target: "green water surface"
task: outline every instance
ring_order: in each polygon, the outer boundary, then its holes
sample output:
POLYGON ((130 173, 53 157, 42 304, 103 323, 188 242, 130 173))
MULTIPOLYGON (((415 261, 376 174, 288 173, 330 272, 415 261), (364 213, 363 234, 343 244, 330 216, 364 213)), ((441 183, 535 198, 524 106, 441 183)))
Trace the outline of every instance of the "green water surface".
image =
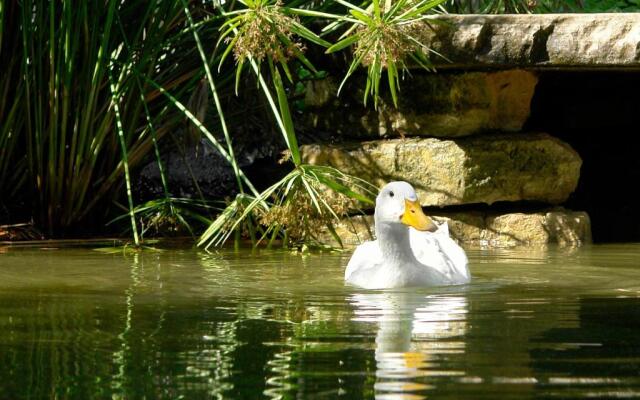
POLYGON ((295 255, 283 252, 225 252, 210 254, 194 250, 146 251, 140 254, 107 253, 89 249, 0 249, 0 399, 245 399, 268 398, 297 399, 388 399, 629 398, 640 397, 640 245, 603 245, 571 249, 469 250, 473 282, 466 286, 380 291, 363 290, 343 285, 343 272, 350 254, 295 255))

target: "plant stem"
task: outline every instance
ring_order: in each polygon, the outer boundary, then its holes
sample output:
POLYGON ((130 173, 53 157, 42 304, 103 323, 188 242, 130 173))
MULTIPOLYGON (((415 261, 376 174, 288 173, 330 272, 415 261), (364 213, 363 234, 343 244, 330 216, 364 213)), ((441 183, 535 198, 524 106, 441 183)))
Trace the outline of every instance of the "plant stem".
POLYGON ((124 169, 126 186, 129 209, 130 219, 134 240, 136 247, 140 247, 140 242, 136 225, 130 176, 129 171, 128 156, 119 107, 119 99, 118 90, 113 81, 111 71, 109 71, 109 81, 112 94, 112 101, 116 122, 118 135, 122 152, 122 160, 124 169))
POLYGON ((244 191, 240 174, 233 148, 231 139, 228 130, 221 105, 207 59, 200 39, 196 29, 186 1, 185 0, 181 0, 185 14, 190 25, 205 72, 214 100, 220 120, 221 127, 224 135, 227 146, 227 150, 229 154, 231 163, 233 169, 240 193, 244 193, 244 191))

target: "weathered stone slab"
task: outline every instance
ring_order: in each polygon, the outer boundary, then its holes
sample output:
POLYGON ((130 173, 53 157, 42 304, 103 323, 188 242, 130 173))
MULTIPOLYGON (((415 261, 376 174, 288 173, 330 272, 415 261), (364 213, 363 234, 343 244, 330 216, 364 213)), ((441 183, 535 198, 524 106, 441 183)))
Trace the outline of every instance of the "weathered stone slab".
POLYGON ((451 62, 436 57, 432 59, 437 68, 458 67, 543 67, 561 68, 640 67, 640 13, 616 13, 614 14, 549 14, 527 15, 441 15, 433 18, 444 22, 425 27, 427 39, 423 42, 447 57, 451 62))
POLYGON ((331 165, 346 173, 360 177, 380 187, 391 181, 402 180, 410 182, 415 188, 423 206, 442 206, 479 203, 491 204, 498 201, 533 201, 558 204, 566 200, 577 186, 582 161, 579 155, 567 144, 546 134, 526 134, 485 135, 453 140, 429 139, 399 139, 335 145, 306 145, 301 147, 304 162, 323 165, 331 165))
POLYGON ((507 70, 509 71, 438 74, 416 74, 402 83, 397 109, 386 95, 382 98, 377 110, 372 107, 365 107, 361 104, 362 94, 345 91, 337 98, 337 87, 330 80, 309 82, 304 102, 310 107, 302 117, 304 127, 324 131, 337 132, 340 136, 352 138, 375 138, 385 136, 413 136, 456 137, 494 130, 513 132, 521 130, 530 113, 530 104, 537 81, 536 74, 523 70, 507 70))
MULTIPOLYGON (((558 208, 538 212, 501 214, 476 212, 439 213, 432 215, 433 219, 439 223, 448 222, 451 236, 462 244, 494 247, 535 246, 550 244, 558 244, 562 246, 576 246, 591 243, 591 226, 589 216, 584 212, 577 212, 558 208)), ((374 238, 373 215, 360 215, 340 222, 336 227, 336 231, 341 238, 345 246, 352 246, 374 238)), ((328 234, 324 234, 322 239, 333 244, 333 238, 328 234)))

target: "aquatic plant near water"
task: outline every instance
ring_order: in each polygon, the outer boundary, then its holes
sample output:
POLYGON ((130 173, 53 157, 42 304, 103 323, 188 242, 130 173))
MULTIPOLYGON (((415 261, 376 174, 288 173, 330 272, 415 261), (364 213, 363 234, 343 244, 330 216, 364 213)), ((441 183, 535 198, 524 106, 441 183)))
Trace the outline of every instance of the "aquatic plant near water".
POLYGON ((337 242, 342 243, 333 228, 333 224, 339 217, 347 215, 348 207, 352 202, 346 199, 354 199, 365 203, 372 204, 373 187, 366 181, 343 173, 332 167, 300 164, 282 179, 264 191, 256 198, 239 197, 231 203, 201 236, 198 245, 208 248, 222 245, 246 220, 259 221, 263 226, 253 242, 254 246, 264 242, 270 247, 276 238, 281 238, 285 246, 300 245, 322 245, 317 236, 319 229, 325 226, 337 242))
POLYGON ((26 198, 38 226, 57 236, 91 222, 108 220, 122 194, 126 166, 133 170, 157 147, 157 141, 185 120, 166 107, 166 103, 140 74, 166 88, 174 89, 177 98, 189 93, 199 80, 189 56, 190 43, 183 31, 185 17, 181 5, 171 2, 150 1, 145 3, 108 1, 56 1, 29 0, 21 2, 0 2, 0 137, 0 203, 16 203, 26 198), (111 90, 117 88, 117 102, 111 90), (116 103, 119 107, 119 117, 115 112, 116 103))
MULTIPOLYGON (((385 1, 382 5, 380 0, 373 0, 368 8, 363 8, 342 0, 336 1, 349 8, 351 25, 344 33, 339 41, 327 49, 328 54, 351 46, 355 47, 352 61, 340 87, 339 91, 350 76, 361 66, 367 68, 367 77, 363 100, 366 105, 368 95, 374 98, 374 106, 377 107, 383 71, 386 71, 389 90, 394 104, 397 108, 400 75, 406 68, 409 61, 429 71, 434 71, 429 59, 430 53, 440 55, 432 49, 423 44, 421 38, 428 12, 443 3, 445 0, 431 0, 413 1, 409 0, 385 1)), ((436 23, 434 19, 429 21, 436 23)))
MULTIPOLYGON (((308 44, 332 48, 326 37, 351 23, 359 29, 346 29, 345 38, 368 27, 356 10, 360 8, 386 24, 385 16, 396 15, 415 20, 437 1, 402 2, 381 6, 376 2, 356 6, 343 1, 324 3, 301 1, 245 0, 218 5, 219 16, 212 12, 215 8, 194 1, 133 3, 112 1, 88 2, 28 0, 27 2, 0 2, 0 52, 1 56, 0 101, 0 201, 14 201, 18 193, 30 197, 37 224, 59 234, 74 229, 89 220, 102 222, 113 218, 113 211, 126 196, 127 214, 136 243, 147 227, 158 221, 176 221, 186 226, 186 218, 179 217, 184 209, 169 190, 158 142, 186 121, 230 163, 236 178, 239 197, 230 201, 220 220, 211 224, 226 236, 232 226, 236 236, 246 233, 257 243, 266 231, 279 237, 312 237, 300 222, 295 222, 290 209, 312 206, 316 226, 342 215, 342 201, 324 195, 332 192, 366 201, 370 187, 363 182, 335 171, 303 164, 289 107, 290 87, 297 82, 291 64, 301 65, 312 74, 321 75, 304 53, 308 44), (247 70, 257 82, 290 155, 292 170, 280 184, 259 193, 238 165, 220 95, 222 89, 230 92, 247 70), (133 194, 135 168, 155 158, 159 168, 163 192, 160 199, 136 206, 133 194), (198 86, 212 95, 219 129, 207 129, 204 116, 184 104, 198 86), (319 35, 304 25, 321 20, 331 21, 319 35), (218 53, 208 54, 203 37, 218 39, 218 53), (217 76, 210 70, 213 65, 219 67, 217 76), (226 59, 237 62, 232 69, 226 59), (393 13, 401 9, 406 15, 393 13)), ((387 69, 395 102, 397 97, 398 69, 391 61, 411 55, 411 43, 402 41, 408 25, 399 30, 382 29, 382 48, 369 49, 365 42, 339 41, 340 50, 355 45, 355 60, 376 72, 369 81, 369 88, 376 97, 382 69, 387 69)))
MULTIPOLYGON (((207 248, 223 244, 234 231, 238 233, 245 222, 250 227, 256 226, 256 221, 262 225, 259 236, 252 236, 252 243, 256 245, 267 239, 270 246, 279 235, 287 246, 301 241, 307 244, 312 241, 314 231, 320 226, 326 226, 333 233, 332 222, 340 217, 326 196, 329 191, 333 190, 343 195, 370 202, 365 190, 358 193, 343 183, 347 181, 358 182, 357 178, 347 176, 334 169, 303 164, 293 123, 281 71, 289 81, 294 81, 288 66, 289 58, 293 57, 314 72, 318 72, 303 53, 303 47, 293 35, 299 36, 317 44, 328 46, 327 42, 300 24, 296 18, 286 14, 280 3, 267 0, 242 2, 247 8, 238 11, 222 25, 222 32, 217 44, 225 43, 221 63, 232 51, 236 59, 236 84, 239 80, 245 60, 249 62, 275 118, 286 145, 294 169, 280 181, 253 198, 243 195, 231 202, 203 235, 198 244, 207 248), (263 61, 267 63, 271 84, 267 84, 261 66, 263 61), (291 212, 297 208, 302 212, 306 207, 310 212, 297 219, 291 212), (275 90, 275 100, 273 94, 270 87, 275 90)), ((361 181, 358 187, 366 188, 366 184, 361 181)))

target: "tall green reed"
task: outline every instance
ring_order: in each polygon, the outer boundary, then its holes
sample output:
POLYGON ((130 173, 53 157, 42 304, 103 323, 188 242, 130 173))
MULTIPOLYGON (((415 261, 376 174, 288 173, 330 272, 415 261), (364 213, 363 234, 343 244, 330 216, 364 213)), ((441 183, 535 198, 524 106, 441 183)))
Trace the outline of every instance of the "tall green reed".
POLYGON ((59 1, 27 0, 21 2, 3 2, 0 11, 0 50, 2 54, 0 84, 0 115, 3 121, 0 131, 0 190, 5 202, 15 201, 16 192, 34 199, 33 210, 38 223, 50 232, 59 234, 94 221, 104 221, 114 201, 120 198, 126 167, 134 168, 144 161, 163 136, 179 127, 183 122, 181 115, 168 108, 164 99, 148 82, 139 80, 140 74, 174 90, 175 96, 182 97, 191 92, 198 81, 198 64, 192 61, 191 38, 184 33, 185 21, 182 5, 163 1, 136 2, 63 0, 59 1), (111 82, 117 90, 121 114, 116 118, 111 82), (113 83, 107 76, 113 65, 113 83), (116 126, 120 118, 121 130, 116 126))

